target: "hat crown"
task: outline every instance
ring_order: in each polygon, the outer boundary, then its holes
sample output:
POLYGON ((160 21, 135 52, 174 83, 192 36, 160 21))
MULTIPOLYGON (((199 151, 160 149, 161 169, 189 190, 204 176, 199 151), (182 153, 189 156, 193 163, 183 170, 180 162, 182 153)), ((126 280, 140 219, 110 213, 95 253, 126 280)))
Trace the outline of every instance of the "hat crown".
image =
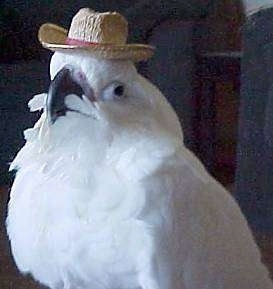
POLYGON ((73 18, 71 24, 68 35, 68 38, 81 41, 94 43, 122 45, 126 43, 128 34, 128 24, 125 18, 120 14, 116 12, 112 12, 100 13, 94 11, 88 8, 82 8, 73 18))

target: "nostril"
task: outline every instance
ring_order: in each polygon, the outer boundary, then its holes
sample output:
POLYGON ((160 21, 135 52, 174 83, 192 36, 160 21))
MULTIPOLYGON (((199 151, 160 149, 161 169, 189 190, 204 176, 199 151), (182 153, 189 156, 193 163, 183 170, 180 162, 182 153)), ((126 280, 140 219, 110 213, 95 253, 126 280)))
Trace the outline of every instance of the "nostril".
POLYGON ((84 95, 92 102, 93 102, 97 99, 95 99, 93 90, 90 86, 88 82, 87 78, 84 72, 77 68, 73 68, 72 71, 73 78, 76 83, 81 87, 84 95))
POLYGON ((86 77, 83 72, 79 71, 76 73, 76 78, 80 81, 85 81, 86 79, 86 77))
POLYGON ((83 82, 84 83, 87 81, 86 76, 83 71, 82 71, 78 68, 72 68, 71 71, 72 69, 71 73, 72 71, 72 76, 75 82, 76 81, 80 86, 83 82))

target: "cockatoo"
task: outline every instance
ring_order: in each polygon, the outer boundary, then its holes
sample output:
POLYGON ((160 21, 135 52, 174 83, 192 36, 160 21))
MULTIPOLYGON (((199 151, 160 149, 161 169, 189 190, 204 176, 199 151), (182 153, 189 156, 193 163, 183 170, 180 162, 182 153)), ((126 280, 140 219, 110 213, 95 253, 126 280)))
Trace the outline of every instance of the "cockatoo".
POLYGON ((36 280, 52 289, 258 289, 273 289, 272 284, 246 221, 234 199, 216 180, 211 177, 197 158, 184 146, 182 130, 176 114, 160 91, 146 79, 139 74, 131 60, 100 59, 90 55, 86 50, 72 52, 60 51, 55 52, 50 63, 51 83, 48 93, 37 95, 29 103, 31 111, 44 110, 35 126, 24 132, 26 142, 13 161, 9 169, 17 171, 11 191, 7 219, 7 230, 15 262, 22 273, 30 273, 36 280))

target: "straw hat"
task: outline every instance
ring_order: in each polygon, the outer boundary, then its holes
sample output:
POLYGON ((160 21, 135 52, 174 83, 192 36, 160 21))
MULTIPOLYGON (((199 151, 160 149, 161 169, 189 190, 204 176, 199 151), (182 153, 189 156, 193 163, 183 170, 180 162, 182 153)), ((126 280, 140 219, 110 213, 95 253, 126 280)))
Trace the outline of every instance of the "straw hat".
POLYGON ((94 57, 112 59, 129 59, 136 61, 146 60, 152 56, 155 48, 152 46, 141 44, 126 44, 128 32, 128 24, 125 18, 121 14, 114 12, 99 13, 87 8, 83 8, 74 16, 69 31, 61 27, 54 24, 48 23, 42 25, 39 30, 38 37, 40 42, 44 47, 53 51, 63 51, 84 50, 90 52, 94 57))

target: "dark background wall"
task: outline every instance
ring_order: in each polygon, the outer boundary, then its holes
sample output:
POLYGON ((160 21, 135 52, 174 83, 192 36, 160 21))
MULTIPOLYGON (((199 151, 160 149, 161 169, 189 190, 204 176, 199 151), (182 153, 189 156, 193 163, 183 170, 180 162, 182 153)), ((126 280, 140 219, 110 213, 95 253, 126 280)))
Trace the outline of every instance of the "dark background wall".
POLYGON ((14 0, 1 1, 0 12, 0 16, 1 56, 1 60, 6 62, 16 59, 31 59, 40 55, 41 51, 36 38, 37 31, 40 25, 45 22, 50 22, 57 23, 68 28, 72 17, 81 7, 89 7, 99 11, 117 10, 127 17, 131 29, 130 40, 140 41, 144 39, 149 31, 154 26, 165 19, 176 18, 191 19, 194 17, 198 17, 202 14, 206 15, 210 5, 209 0, 195 0, 183 3, 187 1, 143 1, 127 1, 125 0, 111 1, 104 0, 100 1, 80 1, 62 0, 58 1, 50 0, 37 1, 33 0, 18 1, 14 0))

